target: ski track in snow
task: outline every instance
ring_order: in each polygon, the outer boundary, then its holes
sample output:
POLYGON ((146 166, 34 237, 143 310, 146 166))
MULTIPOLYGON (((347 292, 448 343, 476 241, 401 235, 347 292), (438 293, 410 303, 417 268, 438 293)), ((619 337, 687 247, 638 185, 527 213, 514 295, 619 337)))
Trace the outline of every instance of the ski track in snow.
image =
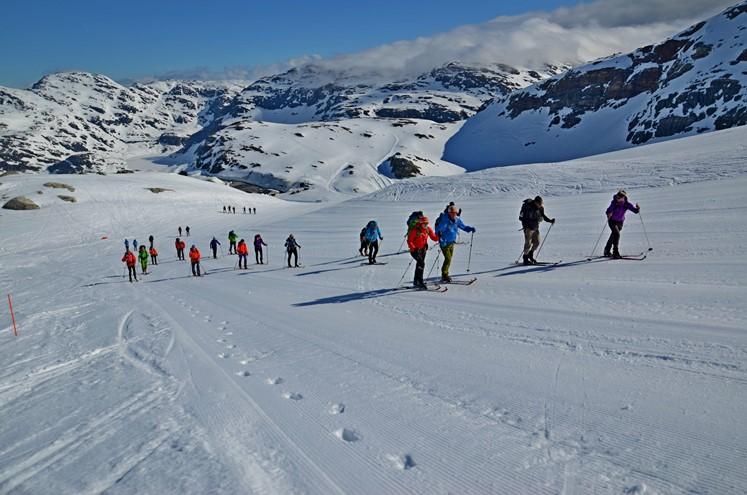
MULTIPOLYGON (((591 192, 547 199, 548 212, 559 219, 542 252, 543 258, 568 260, 556 266, 507 267, 521 247, 516 200, 487 197, 462 202, 465 222, 477 226, 470 275, 479 278, 472 286, 453 285, 446 294, 391 290, 411 259, 396 253, 407 214, 415 208, 438 213, 448 199, 434 203, 357 200, 337 205, 290 205, 265 199, 256 218, 214 213, 223 189, 186 179, 147 174, 137 178, 63 177, 75 185, 82 202, 61 212, 49 207, 31 213, 7 214, 0 288, 13 293, 21 336, 14 338, 6 321, 0 335, 0 493, 115 493, 626 493, 742 493, 747 485, 747 433, 740 427, 747 398, 746 272, 745 178, 628 191, 641 205, 655 249, 644 262, 585 262, 610 195, 591 192), (191 278, 188 263, 174 260, 172 232, 187 218, 194 234, 186 241, 206 248, 208 240, 236 228, 246 239, 259 230, 267 242, 271 264, 236 272, 232 256, 202 261, 208 277, 191 278), (162 262, 133 285, 121 277, 121 237, 146 239, 153 232, 162 262), (385 237, 379 256, 386 266, 360 266, 356 232, 370 218, 378 219, 385 237), (163 201, 141 188, 164 183, 185 191, 183 210, 153 207, 163 201), (282 270, 280 245, 290 231, 303 244, 301 270, 282 270), (28 231, 47 238, 41 247, 28 244, 28 231)), ((629 215, 623 231, 623 251, 640 252, 645 243, 637 216, 629 215)), ((465 275, 468 245, 458 245, 451 274, 465 275)), ((35 190, 41 178, 20 177, 2 181, 35 190)), ((541 188, 545 177, 533 169, 527 187, 541 188)), ((458 181, 444 190, 428 188, 440 198, 464 185, 458 181)), ((425 262, 429 271, 437 254, 431 249, 425 262)))

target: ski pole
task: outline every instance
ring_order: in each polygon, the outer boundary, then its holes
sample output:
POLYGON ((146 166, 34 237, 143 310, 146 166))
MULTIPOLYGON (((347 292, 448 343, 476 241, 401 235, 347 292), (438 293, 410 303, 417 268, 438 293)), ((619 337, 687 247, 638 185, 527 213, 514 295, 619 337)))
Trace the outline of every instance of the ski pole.
POLYGON ((474 231, 471 234, 470 244, 468 260, 467 271, 469 274, 470 270, 471 261, 472 247, 473 243, 474 231))
POLYGON ((430 278, 431 274, 435 267, 440 257, 441 252, 440 248, 437 254, 437 258, 435 259, 433 264, 427 276, 427 278, 430 278))
POLYGON ((405 234, 405 235, 400 246, 397 251, 398 254, 402 249, 407 238, 407 234, 405 234))
POLYGON ((412 264, 414 260, 414 258, 411 258, 410 262, 408 263, 407 267, 402 276, 397 284, 397 287, 399 287, 404 279, 412 264))
POLYGON ((543 238, 541 243, 536 253, 536 258, 538 258, 542 248, 551 230, 555 223, 551 223, 544 237, 543 238))
POLYGON ((589 259, 593 257, 597 247, 607 226, 607 220, 604 221, 603 227, 591 253, 589 256, 589 259))
POLYGON ((642 216, 639 211, 638 215, 641 222, 644 233, 648 246, 648 251, 652 251, 653 249, 650 242, 645 226, 642 216))
POLYGON ((125 275, 127 267, 125 266, 123 266, 123 269, 122 278, 125 278, 125 275))

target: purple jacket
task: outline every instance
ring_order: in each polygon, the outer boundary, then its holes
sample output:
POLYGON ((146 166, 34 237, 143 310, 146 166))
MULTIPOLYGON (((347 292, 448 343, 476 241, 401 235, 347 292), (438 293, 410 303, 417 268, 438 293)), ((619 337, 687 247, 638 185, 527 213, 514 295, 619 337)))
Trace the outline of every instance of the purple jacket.
POLYGON ((624 222, 625 212, 629 210, 637 214, 640 211, 626 199, 623 203, 619 203, 614 196, 610 205, 606 211, 607 214, 611 213, 610 220, 618 222, 624 222))
POLYGON ((262 245, 267 246, 266 242, 265 244, 261 237, 256 237, 254 240, 254 245, 255 251, 259 251, 262 249, 262 245))

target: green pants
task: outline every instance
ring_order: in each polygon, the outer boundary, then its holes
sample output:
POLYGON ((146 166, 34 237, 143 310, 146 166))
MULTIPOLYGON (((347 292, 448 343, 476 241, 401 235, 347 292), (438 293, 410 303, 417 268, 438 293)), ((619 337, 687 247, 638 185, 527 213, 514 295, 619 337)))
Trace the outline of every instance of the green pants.
POLYGON ((441 246, 441 250, 443 254, 444 260, 441 270, 442 277, 449 275, 449 270, 451 262, 453 257, 455 243, 452 243, 444 246, 441 246))
POLYGON ((146 273, 148 264, 147 260, 141 260, 140 264, 141 264, 142 273, 146 273))

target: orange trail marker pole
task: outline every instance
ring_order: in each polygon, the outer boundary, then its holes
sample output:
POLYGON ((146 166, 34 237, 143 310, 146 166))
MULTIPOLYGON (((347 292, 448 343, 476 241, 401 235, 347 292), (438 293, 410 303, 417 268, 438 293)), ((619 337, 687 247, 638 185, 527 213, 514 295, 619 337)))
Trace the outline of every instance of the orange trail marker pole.
POLYGON ((15 319, 12 304, 11 296, 12 295, 8 294, 8 300, 13 326, 13 330, 14 334, 16 337, 18 336, 15 319))

